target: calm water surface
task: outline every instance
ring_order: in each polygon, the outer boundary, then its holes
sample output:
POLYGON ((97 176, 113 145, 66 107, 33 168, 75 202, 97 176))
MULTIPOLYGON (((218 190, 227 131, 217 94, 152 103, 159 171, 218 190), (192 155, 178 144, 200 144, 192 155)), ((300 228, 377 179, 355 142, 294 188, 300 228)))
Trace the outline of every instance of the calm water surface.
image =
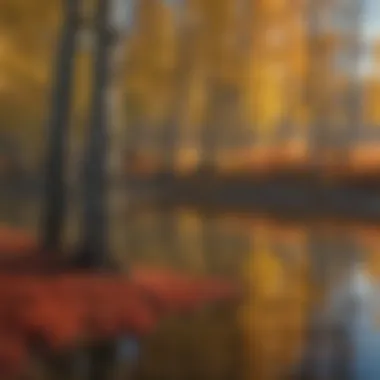
MULTIPOLYGON (((212 274, 242 281, 247 289, 246 297, 239 305, 213 307, 186 317, 163 321, 155 334, 139 344, 140 355, 133 365, 133 377, 139 379, 197 379, 201 380, 258 379, 335 379, 380 380, 380 258, 379 253, 380 234, 367 227, 344 227, 333 225, 292 224, 271 220, 258 219, 255 215, 241 217, 218 213, 212 215, 187 209, 171 211, 145 210, 131 211, 122 199, 111 205, 112 250, 122 266, 138 263, 169 267, 195 274, 212 274)), ((12 194, 3 194, 0 204, 0 221, 27 228, 36 233, 38 224, 39 204, 36 198, 30 197, 15 198, 12 194)), ((67 223, 66 240, 69 245, 75 244, 79 231, 78 205, 72 202, 67 223)))

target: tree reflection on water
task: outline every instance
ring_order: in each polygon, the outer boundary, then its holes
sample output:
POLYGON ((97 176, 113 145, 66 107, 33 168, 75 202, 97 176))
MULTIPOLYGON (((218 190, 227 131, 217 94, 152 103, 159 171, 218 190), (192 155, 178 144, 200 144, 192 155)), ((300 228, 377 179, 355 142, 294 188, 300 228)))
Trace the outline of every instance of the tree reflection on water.
MULTIPOLYGON (((212 215, 192 210, 159 211, 155 210, 132 211, 118 212, 117 219, 113 225, 117 226, 115 253, 121 265, 135 262, 170 267, 196 274, 219 274, 244 281, 247 291, 242 304, 209 308, 185 318, 172 318, 161 324, 155 334, 140 343, 141 355, 133 365, 133 377, 139 379, 261 379, 328 379, 345 378, 373 380, 380 378, 380 366, 376 356, 380 349, 380 318, 379 285, 380 261, 377 253, 378 239, 376 231, 368 236, 364 227, 331 229, 328 225, 317 229, 308 224, 292 226, 288 223, 262 220, 253 216, 233 216, 216 213, 212 215)), ((17 225, 36 231, 38 224, 38 201, 25 198, 21 201, 7 195, 1 197, 1 222, 17 225)), ((68 244, 79 233, 76 213, 68 214, 68 244)))

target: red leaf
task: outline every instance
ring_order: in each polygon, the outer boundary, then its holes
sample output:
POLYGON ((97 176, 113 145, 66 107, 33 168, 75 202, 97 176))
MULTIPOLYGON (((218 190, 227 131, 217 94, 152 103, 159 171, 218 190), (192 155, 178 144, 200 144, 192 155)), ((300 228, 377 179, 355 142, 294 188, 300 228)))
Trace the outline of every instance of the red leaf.
POLYGON ((160 303, 166 311, 170 312, 177 311, 190 311, 202 306, 206 303, 217 301, 237 298, 239 295, 238 287, 234 284, 226 281, 211 279, 201 279, 193 278, 189 276, 172 272, 167 270, 147 268, 134 268, 131 272, 131 281, 142 288, 149 294, 153 295, 160 303))

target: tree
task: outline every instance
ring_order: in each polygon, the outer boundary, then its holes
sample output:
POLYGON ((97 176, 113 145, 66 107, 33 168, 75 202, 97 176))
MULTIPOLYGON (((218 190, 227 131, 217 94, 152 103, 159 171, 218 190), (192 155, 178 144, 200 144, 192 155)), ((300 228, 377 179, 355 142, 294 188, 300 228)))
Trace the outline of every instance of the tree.
POLYGON ((46 188, 45 194, 46 204, 42 230, 44 234, 43 239, 44 249, 48 252, 58 252, 61 246, 66 204, 65 178, 64 177, 66 165, 66 152, 68 140, 71 105, 71 95, 73 75, 73 57, 75 53, 76 40, 76 36, 79 26, 79 18, 80 2, 77 0, 68 0, 65 4, 64 12, 65 16, 62 36, 59 53, 57 58, 56 81, 53 86, 50 116, 47 132, 48 138, 46 162, 45 184, 46 188))
POLYGON ((220 165, 224 160, 225 153, 235 149, 236 143, 244 133, 245 123, 241 105, 242 101, 242 94, 246 77, 245 65, 247 54, 245 18, 241 19, 240 9, 245 9, 245 2, 240 3, 232 0, 224 0, 219 2, 215 1, 204 2, 201 11, 203 22, 200 27, 203 44, 204 65, 205 69, 204 80, 206 86, 205 91, 205 102, 203 113, 200 147, 201 158, 206 165, 220 165))
MULTIPOLYGON (((9 109, 23 109, 22 115, 18 112, 10 113, 3 106, 4 112, 0 112, 1 124, 1 130, 7 133, 16 134, 24 149, 28 150, 27 156, 29 162, 40 162, 40 153, 44 151, 43 129, 47 121, 47 115, 50 104, 49 100, 53 85, 53 80, 59 35, 63 24, 63 9, 61 0, 37 0, 32 2, 0 0, 0 28, 1 32, 0 51, 0 72, 4 79, 0 81, 0 97, 5 98, 9 109)), ((74 116, 71 120, 76 128, 79 124, 87 107, 89 87, 88 64, 90 56, 88 51, 82 49, 79 53, 75 63, 76 79, 74 94, 74 116)), ((91 5, 90 1, 86 1, 86 5, 91 5)))
POLYGON ((304 100, 304 90, 303 86, 305 82, 307 69, 307 40, 308 32, 305 20, 307 16, 305 7, 302 2, 291 3, 280 0, 273 0, 271 1, 253 1, 252 45, 251 49, 249 81, 247 91, 247 111, 250 115, 251 125, 258 144, 271 145, 278 141, 279 133, 282 128, 287 127, 286 139, 299 134, 299 130, 295 130, 292 126, 301 109, 305 109, 304 100))

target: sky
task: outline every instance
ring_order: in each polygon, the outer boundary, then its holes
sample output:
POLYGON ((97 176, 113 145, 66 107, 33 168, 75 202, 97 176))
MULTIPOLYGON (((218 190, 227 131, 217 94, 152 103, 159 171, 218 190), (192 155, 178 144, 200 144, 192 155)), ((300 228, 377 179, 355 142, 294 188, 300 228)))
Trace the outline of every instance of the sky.
MULTIPOLYGON (((364 0, 363 23, 363 32, 362 30, 364 40, 370 42, 376 39, 380 41, 380 0, 364 0)), ((360 69, 361 73, 365 75, 367 73, 371 70, 371 54, 368 50, 363 52, 361 67, 360 69)))
POLYGON ((364 0, 364 14, 363 18, 364 26, 364 32, 365 36, 369 37, 373 37, 380 34, 380 0, 364 0))

